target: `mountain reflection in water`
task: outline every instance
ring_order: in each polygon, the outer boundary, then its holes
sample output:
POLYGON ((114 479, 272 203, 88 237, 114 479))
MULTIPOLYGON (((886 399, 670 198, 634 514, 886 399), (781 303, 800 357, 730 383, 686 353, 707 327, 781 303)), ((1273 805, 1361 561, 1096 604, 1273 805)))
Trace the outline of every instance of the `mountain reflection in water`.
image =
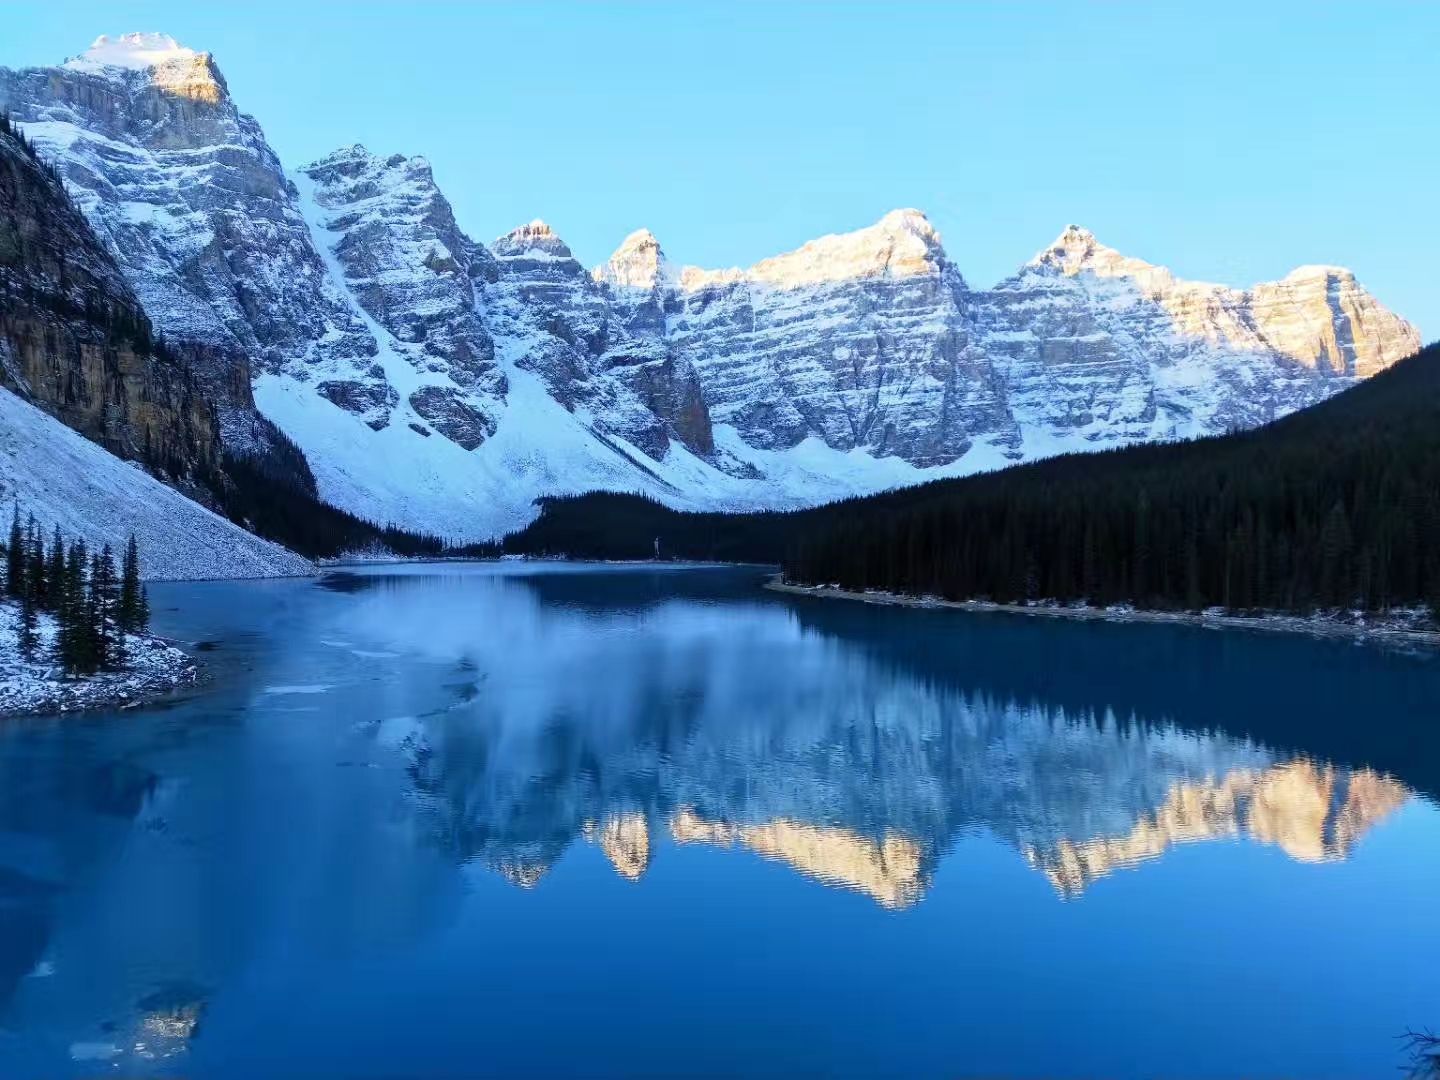
POLYGON ((484 690, 414 724, 403 740, 428 831, 462 862, 487 867, 523 887, 535 886, 575 840, 596 842, 623 878, 641 880, 663 835, 676 843, 747 849, 824 883, 864 893, 886 908, 903 909, 923 899, 936 867, 960 834, 980 829, 1006 842, 1065 897, 1077 897, 1099 877, 1159 857, 1177 843, 1236 838, 1271 845, 1304 862, 1343 859, 1371 827, 1401 806, 1411 794, 1403 783, 1368 768, 1347 768, 1216 731, 1186 731, 1169 718, 1017 700, 914 673, 817 630, 784 604, 730 598, 719 618, 706 609, 724 600, 703 577, 658 574, 639 590, 621 575, 555 575, 489 581, 478 603, 504 632, 476 634, 473 623, 454 624, 444 586, 413 579, 374 579, 374 624, 351 612, 364 628, 427 626, 432 650, 464 657, 465 667, 484 673, 484 690))

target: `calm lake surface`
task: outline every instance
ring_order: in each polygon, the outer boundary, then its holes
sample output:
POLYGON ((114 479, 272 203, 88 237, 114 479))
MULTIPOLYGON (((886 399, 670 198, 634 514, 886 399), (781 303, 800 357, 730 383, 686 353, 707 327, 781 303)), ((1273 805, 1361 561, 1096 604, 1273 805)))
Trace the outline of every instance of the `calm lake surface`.
POLYGON ((346 1077, 693 1074, 985 1077, 1385 1077, 1403 1062, 1397 1035, 1440 1019, 1440 658, 1292 636, 896 609, 765 593, 756 570, 453 564, 362 569, 309 581, 163 585, 151 589, 159 632, 210 644, 205 692, 162 708, 0 725, 0 1076, 346 1077))

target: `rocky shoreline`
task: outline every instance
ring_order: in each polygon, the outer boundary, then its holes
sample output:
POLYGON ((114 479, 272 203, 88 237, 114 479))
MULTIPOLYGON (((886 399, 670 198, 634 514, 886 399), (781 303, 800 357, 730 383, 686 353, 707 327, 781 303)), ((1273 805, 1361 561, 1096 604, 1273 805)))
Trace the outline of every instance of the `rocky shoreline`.
POLYGON ((129 709, 157 700, 180 688, 195 685, 203 678, 199 663, 169 640, 150 634, 128 636, 129 659, 125 669, 83 677, 66 677, 58 664, 50 660, 54 627, 48 616, 42 620, 36 659, 28 660, 19 653, 16 634, 18 618, 12 605, 0 605, 0 719, 20 716, 63 714, 106 708, 129 709))
POLYGON ((1199 613, 1146 610, 1119 604, 1105 608, 1043 600, 1028 604, 1011 604, 977 600, 955 601, 878 591, 854 592, 831 585, 811 586, 786 583, 777 575, 764 585, 772 591, 811 597, 842 599, 882 605, 981 612, 993 612, 1083 620, 1182 624, 1214 628, 1309 634, 1313 636, 1419 646, 1440 650, 1440 629, 1418 612, 1400 613, 1383 620, 1358 616, 1349 621, 1337 616, 1301 616, 1276 613, 1240 615, 1214 610, 1199 613))

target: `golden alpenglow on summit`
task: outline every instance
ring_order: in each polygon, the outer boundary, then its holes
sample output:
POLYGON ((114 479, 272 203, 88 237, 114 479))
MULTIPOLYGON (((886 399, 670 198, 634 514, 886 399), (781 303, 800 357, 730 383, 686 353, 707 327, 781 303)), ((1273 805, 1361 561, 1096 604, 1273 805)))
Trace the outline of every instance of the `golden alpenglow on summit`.
POLYGON ((0 1068, 2 1080, 707 1077, 1440 1078, 1440 342, 1434 253, 1436 9, 1420 5, 876 4, 365 3, 354 7, 73 0, 7 9, 0 56, 0 1068))

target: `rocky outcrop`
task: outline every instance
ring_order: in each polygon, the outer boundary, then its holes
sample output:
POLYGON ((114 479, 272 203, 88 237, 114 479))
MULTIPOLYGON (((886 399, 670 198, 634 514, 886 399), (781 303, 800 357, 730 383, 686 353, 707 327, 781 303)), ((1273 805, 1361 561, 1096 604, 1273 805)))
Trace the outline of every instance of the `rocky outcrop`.
MULTIPOLYGON (((494 432, 508 383, 497 365, 493 340, 484 322, 478 291, 498 276, 494 258, 459 230, 449 204, 434 183, 429 164, 423 158, 377 157, 358 145, 336 152, 302 170, 322 252, 328 252, 337 265, 349 295, 376 325, 382 350, 411 369, 398 377, 424 384, 406 396, 415 413, 442 434, 470 450, 494 432)), ((368 390, 347 395, 367 424, 387 423, 398 398, 383 362, 366 370, 368 390)))
POLYGON ((427 385, 411 393, 408 400, 413 411, 441 434, 466 450, 474 450, 495 431, 495 422, 491 417, 471 406, 464 395, 458 389, 427 385))
POLYGON ((181 479, 213 470, 218 457, 218 419, 189 370, 195 354, 159 346, 138 300, 107 250, 69 199, 60 180, 10 130, 0 128, 0 384, 47 411, 62 422, 121 457, 138 460, 181 479))
POLYGON ((664 459, 672 439, 704 456, 713 450, 710 416, 694 371, 673 356, 666 341, 652 332, 629 310, 612 304, 612 291, 585 270, 562 240, 542 221, 531 222, 494 241, 491 246, 500 268, 498 282, 489 292, 497 337, 503 338, 516 365, 539 375, 555 398, 569 410, 584 409, 602 434, 621 437, 654 459, 664 459))
POLYGON ((400 342, 418 348, 415 359, 427 370, 444 372, 456 385, 504 396, 504 380, 495 367, 494 345, 482 321, 475 288, 496 279, 496 263, 485 248, 470 241, 457 226, 450 205, 435 185, 428 161, 418 157, 376 157, 358 145, 332 154, 302 170, 314 184, 313 198, 326 214, 325 227, 340 237, 333 247, 349 289, 364 310, 400 342))
MULTIPOLYGON (((0 102, 54 165, 161 333, 169 340, 193 342, 215 349, 214 358, 243 357, 257 372, 294 366, 325 369, 333 377, 355 377, 356 358, 372 359, 378 347, 362 322, 337 299, 296 202, 295 192, 254 119, 239 112, 212 57, 183 47, 163 35, 139 34, 98 39, 90 50, 60 67, 0 71, 0 102)), ((225 371, 205 374, 224 381, 225 371)))

